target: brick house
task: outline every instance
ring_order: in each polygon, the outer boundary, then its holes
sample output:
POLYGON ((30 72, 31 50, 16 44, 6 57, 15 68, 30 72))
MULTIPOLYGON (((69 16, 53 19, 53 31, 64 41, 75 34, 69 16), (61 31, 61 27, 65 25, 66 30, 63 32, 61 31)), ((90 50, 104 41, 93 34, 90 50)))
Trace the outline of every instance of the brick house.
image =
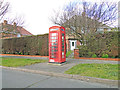
MULTIPOLYGON (((96 30, 95 28, 96 33, 103 33, 107 31, 111 31, 112 29, 112 28, 95 20, 93 19, 91 19, 83 15, 81 16, 76 16, 70 19, 68 19, 70 20, 66 22, 61 26, 68 26, 68 27, 65 27, 66 31, 66 37, 67 51, 76 49, 77 47, 78 46, 82 44, 77 40, 75 34, 74 36, 74 32, 69 28, 69 25, 69 24, 73 24, 71 28, 75 29, 75 27, 73 27, 75 23, 75 26, 79 26, 76 28, 76 31, 79 33, 83 33, 82 30, 83 29, 82 25, 80 25, 83 19, 83 18, 87 20, 87 23, 89 27, 94 27, 96 24, 96 26, 99 25, 99 26, 96 30), (73 19, 76 18, 76 21, 73 19)), ((87 29, 87 24, 85 28, 87 29)))
POLYGON ((77 47, 78 46, 82 44, 73 36, 70 36, 66 35, 66 47, 67 51, 76 49, 77 47))
POLYGON ((0 38, 7 38, 20 37, 34 35, 32 34, 28 31, 23 28, 24 27, 17 26, 15 22, 12 24, 14 25, 8 24, 6 20, 4 20, 4 22, 0 24, 0 38))
MULTIPOLYGON (((66 44, 67 46, 66 47, 67 51, 76 49, 77 47, 78 46, 82 44, 76 39, 75 35, 69 35, 71 34, 68 35, 67 31, 68 33, 70 29, 66 28, 66 44)), ((102 27, 98 29, 97 28, 97 33, 100 32, 98 33, 103 33, 107 31, 110 31, 112 29, 107 26, 103 26, 105 27, 102 27)))

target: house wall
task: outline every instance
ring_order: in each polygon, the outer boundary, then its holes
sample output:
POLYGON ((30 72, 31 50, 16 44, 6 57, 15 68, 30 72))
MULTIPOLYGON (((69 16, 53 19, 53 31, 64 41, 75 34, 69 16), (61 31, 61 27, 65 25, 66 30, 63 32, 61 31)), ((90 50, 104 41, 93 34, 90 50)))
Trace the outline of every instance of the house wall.
POLYGON ((70 49, 70 43, 68 39, 66 39, 66 48, 68 52, 70 49))
POLYGON ((81 45, 81 44, 77 39, 77 46, 81 45))
MULTIPOLYGON (((69 51, 71 46, 70 45, 70 40, 68 39, 66 39, 66 42, 67 46, 66 44, 67 48, 66 46, 67 51, 69 51)), ((77 46, 81 45, 81 43, 77 40, 76 45, 76 49, 77 47, 77 46)))
POLYGON ((32 35, 32 34, 23 28, 19 26, 18 27, 14 21, 13 25, 10 24, 9 25, 5 19, 4 22, 0 24, 0 28, 1 30, 0 34, 0 38, 11 38, 18 37, 18 33, 21 37, 22 36, 32 35))
POLYGON ((1 33, 0 36, 0 38, 8 38, 13 37, 13 38, 18 36, 14 34, 9 34, 1 33))

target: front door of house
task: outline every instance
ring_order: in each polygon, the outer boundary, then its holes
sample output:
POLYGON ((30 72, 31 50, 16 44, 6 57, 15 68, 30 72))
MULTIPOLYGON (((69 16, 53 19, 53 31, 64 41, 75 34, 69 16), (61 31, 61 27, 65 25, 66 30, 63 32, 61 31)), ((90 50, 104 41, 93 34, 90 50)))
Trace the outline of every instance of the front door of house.
POLYGON ((74 50, 76 47, 76 40, 70 40, 70 50, 74 50))

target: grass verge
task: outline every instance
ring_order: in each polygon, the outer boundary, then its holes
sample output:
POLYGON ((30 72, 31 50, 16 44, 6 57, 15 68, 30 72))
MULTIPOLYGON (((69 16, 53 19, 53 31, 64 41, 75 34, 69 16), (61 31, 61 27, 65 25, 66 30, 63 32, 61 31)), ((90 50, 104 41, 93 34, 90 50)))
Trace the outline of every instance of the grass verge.
POLYGON ((74 52, 71 50, 66 53, 66 58, 72 53, 74 52))
POLYGON ((75 66, 74 66, 68 70, 64 72, 67 74, 73 74, 82 76, 86 76, 100 78, 107 79, 118 80, 118 73, 119 75, 118 70, 118 64, 98 64, 92 63, 94 64, 79 64, 75 66))
POLYGON ((22 66, 29 65, 33 64, 38 63, 48 62, 48 60, 32 59, 22 58, 14 58, 2 57, 4 58, 0 58, 0 65, 2 66, 13 67, 17 67, 22 66))

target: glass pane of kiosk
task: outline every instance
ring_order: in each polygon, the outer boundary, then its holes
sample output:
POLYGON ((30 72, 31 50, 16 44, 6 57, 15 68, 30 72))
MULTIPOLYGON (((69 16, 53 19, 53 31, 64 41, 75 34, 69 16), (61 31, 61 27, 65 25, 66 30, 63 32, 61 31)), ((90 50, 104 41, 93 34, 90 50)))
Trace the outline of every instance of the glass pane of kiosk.
POLYGON ((62 58, 64 58, 64 34, 62 34, 62 58))
POLYGON ((51 58, 57 58, 58 45, 58 42, 57 33, 51 33, 51 45, 50 49, 51 53, 49 54, 51 54, 51 58))

